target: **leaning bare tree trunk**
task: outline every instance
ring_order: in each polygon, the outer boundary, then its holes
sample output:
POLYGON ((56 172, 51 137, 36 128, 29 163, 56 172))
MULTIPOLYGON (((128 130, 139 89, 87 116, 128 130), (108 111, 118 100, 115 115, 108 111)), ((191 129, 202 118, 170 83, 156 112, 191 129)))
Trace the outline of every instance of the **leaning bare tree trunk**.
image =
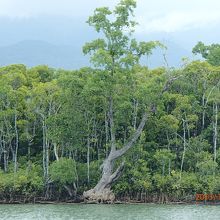
POLYGON ((123 148, 116 150, 115 139, 115 137, 113 129, 114 125, 113 126, 112 107, 110 103, 110 114, 109 112, 110 117, 111 139, 111 151, 107 158, 105 160, 102 165, 102 176, 101 178, 95 187, 87 191, 83 194, 85 201, 91 203, 111 203, 115 200, 115 196, 111 189, 112 184, 120 177, 123 171, 124 165, 124 161, 114 172, 114 161, 119 158, 123 155, 130 149, 141 134, 147 119, 147 115, 145 112, 139 125, 139 126, 134 134, 128 142, 123 147, 123 148))

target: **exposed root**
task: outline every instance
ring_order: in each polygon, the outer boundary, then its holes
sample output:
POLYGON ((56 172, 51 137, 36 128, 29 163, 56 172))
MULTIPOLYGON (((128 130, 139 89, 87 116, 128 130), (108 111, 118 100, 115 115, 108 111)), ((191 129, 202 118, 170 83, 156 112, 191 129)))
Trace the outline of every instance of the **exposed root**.
POLYGON ((83 193, 84 201, 87 203, 101 203, 99 204, 106 203, 110 204, 114 203, 115 197, 114 193, 109 189, 107 188, 108 189, 104 189, 101 191, 96 191, 93 189, 87 191, 83 193))

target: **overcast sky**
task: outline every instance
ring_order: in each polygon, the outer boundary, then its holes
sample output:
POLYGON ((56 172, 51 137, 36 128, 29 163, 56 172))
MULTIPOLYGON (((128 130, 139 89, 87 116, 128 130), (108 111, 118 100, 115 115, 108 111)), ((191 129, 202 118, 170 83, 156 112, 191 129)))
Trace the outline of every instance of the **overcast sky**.
MULTIPOLYGON (((145 0, 137 0, 137 5, 138 7, 136 13, 137 19, 140 24, 138 31, 149 32, 158 32, 162 31, 167 32, 172 32, 183 31, 198 28, 205 28, 211 26, 220 25, 220 0, 145 0)), ((86 17, 91 14, 94 8, 101 6, 112 6, 119 1, 115 0, 0 0, 0 16, 14 18, 36 18, 42 16, 54 16, 79 17, 86 17)))
MULTIPOLYGON (((85 23, 89 15, 91 15, 94 9, 98 7, 105 6, 113 7, 120 0, 0 0, 0 24, 1 28, 0 45, 6 45, 16 41, 31 39, 43 40, 57 43, 67 43, 80 41, 82 36, 91 35, 88 31, 88 27, 85 23)), ((136 31, 138 36, 150 36, 154 37, 158 40, 167 38, 189 49, 199 40, 209 43, 216 43, 220 41, 220 0, 137 0, 137 8, 135 12, 136 19, 139 24, 136 31)))

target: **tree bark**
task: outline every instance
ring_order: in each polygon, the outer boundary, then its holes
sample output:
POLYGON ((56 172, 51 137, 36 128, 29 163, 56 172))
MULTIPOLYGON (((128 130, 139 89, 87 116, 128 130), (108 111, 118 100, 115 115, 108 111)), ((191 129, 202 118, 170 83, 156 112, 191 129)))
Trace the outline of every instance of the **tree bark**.
POLYGON ((58 161, 59 161, 58 148, 56 143, 53 144, 54 148, 54 154, 57 162, 58 161))
POLYGON ((214 153, 214 160, 216 163, 217 151, 217 146, 218 130, 217 131, 218 123, 218 105, 219 104, 215 103, 213 105, 213 112, 214 116, 213 127, 214 132, 213 137, 213 146, 214 144, 213 148, 215 149, 213 149, 214 153))
POLYGON ((45 194, 45 198, 49 198, 49 193, 48 195, 49 191, 49 142, 47 136, 47 127, 45 119, 45 117, 42 118, 42 123, 43 139, 43 163, 44 179, 45 194))
POLYGON ((87 140, 87 183, 89 186, 90 180, 90 138, 88 135, 87 140))
POLYGON ((181 179, 183 168, 185 156, 186 146, 186 123, 185 119, 182 119, 183 123, 183 151, 181 163, 180 178, 181 179))
POLYGON ((14 126, 15 130, 15 139, 16 137, 15 144, 15 148, 14 163, 14 173, 16 173, 18 168, 17 159, 18 150, 19 142, 18 130, 17 125, 17 112, 15 112, 15 116, 14 120, 15 126, 14 124, 15 128, 14 126))

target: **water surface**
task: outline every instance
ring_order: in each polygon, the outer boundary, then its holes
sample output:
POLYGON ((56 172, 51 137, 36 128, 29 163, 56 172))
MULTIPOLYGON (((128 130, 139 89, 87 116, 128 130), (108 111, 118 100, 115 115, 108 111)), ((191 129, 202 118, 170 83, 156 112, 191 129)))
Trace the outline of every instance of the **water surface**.
POLYGON ((45 205, 33 205, 0 205, 0 219, 3 220, 88 220, 155 220, 204 220, 220 220, 220 206, 209 205, 172 205, 136 204, 100 205, 69 204, 45 205))

